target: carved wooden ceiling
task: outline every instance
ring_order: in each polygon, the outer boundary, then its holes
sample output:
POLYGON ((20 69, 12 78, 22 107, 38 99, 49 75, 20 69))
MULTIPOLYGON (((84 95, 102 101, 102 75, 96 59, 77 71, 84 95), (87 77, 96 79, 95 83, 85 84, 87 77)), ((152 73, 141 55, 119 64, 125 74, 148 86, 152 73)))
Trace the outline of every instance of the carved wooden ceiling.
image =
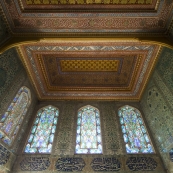
POLYGON ((5 16, 6 16, 9 27, 11 30, 13 35, 18 36, 27 37, 32 35, 44 37, 54 37, 67 35, 74 36, 82 36, 79 34, 85 34, 89 37, 90 36, 112 34, 125 37, 130 34, 139 34, 142 36, 149 34, 156 36, 161 36, 158 34, 165 34, 171 22, 173 1, 171 0, 1 0, 0 3, 2 7, 5 16))
POLYGON ((173 0, 1 0, 0 4, 8 26, 15 43, 23 37, 25 41, 35 39, 52 38, 52 40, 41 41, 29 43, 20 43, 19 50, 22 56, 22 58, 31 80, 37 92, 39 99, 43 100, 70 99, 97 99, 120 100, 139 100, 147 82, 159 54, 160 46, 150 42, 129 41, 127 37, 144 37, 151 36, 155 38, 162 36, 166 36, 170 27, 173 14, 173 0), (124 37, 127 41, 120 41, 109 39, 94 39, 94 37, 109 37, 124 37), (59 39, 54 41, 54 38, 60 37, 78 37, 82 39, 59 39), (88 40, 82 37, 91 37, 88 40))
POLYGON ((156 11, 157 8, 159 4, 159 0, 19 0, 20 7, 24 10, 37 10, 35 9, 43 10, 50 9, 48 10, 57 9, 71 9, 73 10, 78 9, 82 10, 86 9, 90 9, 94 10, 99 9, 101 8, 102 10, 107 9, 117 10, 128 9, 137 10, 137 9, 141 11, 142 10, 151 10, 156 11))
POLYGON ((93 99, 126 100, 130 99, 135 100, 139 100, 156 61, 160 48, 161 47, 150 43, 141 43, 138 41, 133 42, 113 41, 101 39, 95 40, 88 40, 83 39, 79 40, 68 40, 64 41, 60 40, 56 41, 43 41, 36 43, 27 44, 20 46, 20 50, 23 61, 27 69, 29 75, 35 87, 40 99, 47 99, 51 100, 62 99, 93 99))

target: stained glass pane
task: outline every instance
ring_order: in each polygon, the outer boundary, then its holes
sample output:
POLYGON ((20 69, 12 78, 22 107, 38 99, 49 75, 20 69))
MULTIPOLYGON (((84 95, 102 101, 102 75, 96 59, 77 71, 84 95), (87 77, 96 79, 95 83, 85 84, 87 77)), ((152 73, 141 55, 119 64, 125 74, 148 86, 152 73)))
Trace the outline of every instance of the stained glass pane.
POLYGON ((100 118, 99 111, 95 108, 91 106, 85 106, 78 111, 77 127, 76 146, 76 153, 81 154, 91 154, 102 153, 102 146, 101 135, 100 118))
POLYGON ((30 137, 29 135, 28 141, 26 145, 25 152, 28 153, 50 153, 52 149, 52 145, 56 129, 56 125, 58 120, 59 113, 58 109, 52 106, 48 106, 41 109, 37 112, 37 116, 35 120, 34 124, 31 130, 30 137))
POLYGON ((154 152, 153 147, 149 138, 149 136, 148 134, 140 113, 137 109, 130 106, 125 106, 121 108, 120 107, 118 114, 120 118, 120 122, 124 140, 127 153, 152 153, 154 152))
POLYGON ((14 139, 17 134, 21 124, 27 111, 31 101, 31 98, 29 89, 23 86, 20 89, 16 95, 12 102, 9 106, 7 110, 3 115, 0 121, 0 139, 4 142, 9 145, 11 145, 14 140, 14 139))

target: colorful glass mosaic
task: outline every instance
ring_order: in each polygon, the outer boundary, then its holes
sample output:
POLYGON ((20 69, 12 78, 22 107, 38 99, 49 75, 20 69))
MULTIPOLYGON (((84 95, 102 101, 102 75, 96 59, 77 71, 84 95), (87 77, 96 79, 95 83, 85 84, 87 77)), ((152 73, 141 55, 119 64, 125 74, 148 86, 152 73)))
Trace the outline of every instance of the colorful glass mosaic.
POLYGON ((35 120, 34 124, 31 130, 30 137, 29 135, 28 141, 26 145, 25 152, 28 153, 50 153, 52 149, 52 145, 54 138, 55 133, 58 119, 59 113, 58 109, 52 106, 47 106, 43 108, 42 108, 37 112, 37 116, 35 120))
POLYGON ((25 116, 29 106, 30 106, 31 101, 31 97, 29 89, 23 86, 20 89, 11 103, 7 110, 3 115, 0 121, 0 139, 5 143, 9 145, 11 145, 15 138, 15 137, 17 134, 25 116))
POLYGON ((77 128, 76 144, 76 148, 75 150, 77 154, 91 154, 102 153, 102 146, 101 131, 100 120, 100 116, 99 111, 95 108, 91 106, 85 106, 78 111, 77 128))
POLYGON ((120 108, 118 114, 120 118, 120 122, 124 140, 127 153, 153 153, 154 151, 148 134, 146 128, 142 119, 141 113, 135 108, 126 105, 120 108))

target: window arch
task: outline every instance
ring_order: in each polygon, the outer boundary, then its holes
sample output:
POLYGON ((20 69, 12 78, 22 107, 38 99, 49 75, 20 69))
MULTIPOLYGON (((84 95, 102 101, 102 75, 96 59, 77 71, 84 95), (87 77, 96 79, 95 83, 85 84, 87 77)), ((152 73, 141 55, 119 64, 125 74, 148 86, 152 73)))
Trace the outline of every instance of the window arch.
POLYGON ((52 149, 52 144, 53 142, 56 129, 57 121, 58 123, 59 110, 53 106, 49 105, 38 110, 37 115, 35 121, 31 130, 31 132, 26 145, 25 152, 28 153, 50 153, 52 149))
POLYGON ((21 125, 25 115, 31 102, 31 96, 30 91, 27 87, 23 86, 24 87, 21 87, 13 100, 7 110, 3 115, 0 121, 0 137, 5 144, 11 145, 14 140, 15 136, 16 136, 21 125))
POLYGON ((142 118, 141 114, 139 110, 133 107, 127 105, 122 107, 121 107, 118 112, 118 114, 120 118, 120 122, 124 140, 127 153, 152 153, 154 152, 152 144, 150 139, 143 121, 142 118))
POLYGON ((81 108, 78 112, 77 125, 76 144, 75 152, 78 154, 95 154, 102 153, 102 143, 101 134, 100 115, 99 110, 94 107, 93 107, 89 105, 86 106, 81 108))

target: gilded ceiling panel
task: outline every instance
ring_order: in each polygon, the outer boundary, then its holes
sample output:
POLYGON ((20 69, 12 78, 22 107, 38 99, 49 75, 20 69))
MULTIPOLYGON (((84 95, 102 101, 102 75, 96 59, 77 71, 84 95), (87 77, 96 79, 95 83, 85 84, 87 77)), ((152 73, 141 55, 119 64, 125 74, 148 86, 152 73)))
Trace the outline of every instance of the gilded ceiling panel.
POLYGON ((109 41, 110 40, 100 41, 101 40, 89 41, 84 39, 79 41, 75 39, 70 41, 61 41, 64 39, 57 41, 42 41, 37 43, 27 44, 20 46, 20 50, 22 58, 32 82, 37 92, 40 99, 54 99, 52 100, 61 99, 95 99, 126 100, 131 99, 138 100, 140 97, 156 61, 160 48, 159 46, 153 44, 141 43, 137 41, 133 42, 109 41))
POLYGON ((130 82, 132 77, 132 74, 136 75, 135 66, 142 61, 142 56, 146 56, 142 51, 140 56, 134 55, 129 56, 126 51, 123 56, 120 52, 104 52, 103 53, 95 51, 82 53, 77 51, 74 55, 69 51, 68 53, 64 53, 64 58, 61 53, 57 53, 53 55, 47 55, 41 54, 40 58, 37 53, 39 63, 38 67, 44 67, 41 73, 45 74, 45 80, 48 79, 49 87, 56 86, 56 89, 60 89, 57 87, 63 87, 70 86, 76 88, 80 88, 88 86, 89 87, 117 87, 117 89, 121 87, 126 87, 127 90, 130 86, 130 82), (61 64, 62 61, 70 61, 70 64, 61 64))
POLYGON ((87 59, 78 59, 74 60, 64 59, 65 60, 60 60, 60 70, 64 72, 117 72, 119 64, 119 61, 117 60, 105 60, 97 59, 99 60, 87 59))

